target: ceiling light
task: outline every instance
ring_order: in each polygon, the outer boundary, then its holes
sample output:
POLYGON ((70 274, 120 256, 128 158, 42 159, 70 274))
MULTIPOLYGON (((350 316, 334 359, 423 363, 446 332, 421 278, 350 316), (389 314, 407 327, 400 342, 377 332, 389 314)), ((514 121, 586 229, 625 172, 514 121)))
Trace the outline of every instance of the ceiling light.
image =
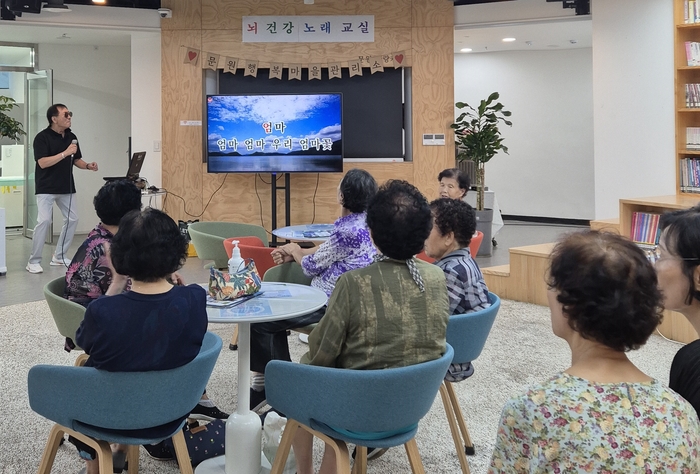
POLYGON ((106 2, 106 0, 92 0, 92 3, 99 4, 105 4, 106 2))
POLYGON ((502 41, 505 42, 512 42, 516 41, 516 38, 510 37, 506 37, 508 38, 503 38, 502 41))
POLYGON ((472 52, 472 48, 463 48, 459 50, 461 51, 459 52, 472 52))
POLYGON ((64 4, 63 0, 48 0, 48 3, 42 7, 42 11, 53 12, 58 13, 69 12, 72 10, 64 4))

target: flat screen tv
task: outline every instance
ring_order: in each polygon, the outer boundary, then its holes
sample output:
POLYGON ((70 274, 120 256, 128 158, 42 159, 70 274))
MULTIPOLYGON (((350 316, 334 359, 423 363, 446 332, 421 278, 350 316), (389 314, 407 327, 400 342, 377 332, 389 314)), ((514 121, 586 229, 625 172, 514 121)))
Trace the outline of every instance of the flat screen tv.
POLYGON ((328 172, 342 172, 343 162, 342 129, 342 95, 338 93, 321 93, 317 94, 258 94, 236 95, 206 95, 207 147, 207 168, 209 173, 276 173, 299 172, 309 173, 328 172))

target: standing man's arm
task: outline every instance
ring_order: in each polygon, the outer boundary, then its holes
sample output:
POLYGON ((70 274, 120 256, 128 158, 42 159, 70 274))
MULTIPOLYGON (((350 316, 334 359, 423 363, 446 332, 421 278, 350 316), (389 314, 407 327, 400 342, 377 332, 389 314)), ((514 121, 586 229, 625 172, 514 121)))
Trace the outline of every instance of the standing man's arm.
POLYGON ((83 160, 80 158, 74 160, 73 165, 81 169, 89 170, 94 171, 98 171, 98 166, 96 162, 94 162, 88 163, 83 160))
POLYGON ((38 136, 34 142, 35 155, 38 166, 43 169, 53 166, 67 158, 70 159, 71 155, 76 153, 78 149, 77 144, 72 143, 63 151, 49 156, 49 145, 44 138, 44 141, 38 136))

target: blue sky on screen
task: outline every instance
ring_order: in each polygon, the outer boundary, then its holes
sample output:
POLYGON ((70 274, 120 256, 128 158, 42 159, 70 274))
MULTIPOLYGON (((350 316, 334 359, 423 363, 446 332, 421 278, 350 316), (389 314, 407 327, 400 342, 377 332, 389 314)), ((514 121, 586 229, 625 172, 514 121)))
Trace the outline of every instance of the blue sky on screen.
MULTIPOLYGON (((271 144, 276 139, 282 142, 287 139, 292 139, 292 151, 301 150, 299 139, 329 138, 333 141, 341 140, 341 98, 340 94, 290 95, 215 96, 208 99, 208 147, 210 152, 219 152, 218 140, 222 138, 229 140, 235 137, 239 142, 237 151, 243 155, 261 151, 259 147, 249 152, 242 143, 248 138, 265 140, 264 152, 274 152, 271 144), (271 133, 267 133, 263 127, 266 122, 271 123, 271 133), (274 127, 284 122, 284 131, 279 130, 274 127)), ((276 152, 281 153, 289 152, 289 148, 282 147, 276 152)), ((226 152, 234 151, 228 148, 226 152)))

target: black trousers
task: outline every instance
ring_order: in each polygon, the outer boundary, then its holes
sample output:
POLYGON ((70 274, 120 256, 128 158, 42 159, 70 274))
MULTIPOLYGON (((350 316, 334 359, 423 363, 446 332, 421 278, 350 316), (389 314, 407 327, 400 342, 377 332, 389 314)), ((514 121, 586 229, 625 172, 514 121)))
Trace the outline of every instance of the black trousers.
POLYGON ((267 363, 272 360, 282 360, 291 361, 286 331, 292 329, 303 327, 315 323, 319 322, 325 313, 326 306, 310 314, 289 319, 262 323, 251 324, 251 355, 250 370, 259 373, 264 373, 267 363))

